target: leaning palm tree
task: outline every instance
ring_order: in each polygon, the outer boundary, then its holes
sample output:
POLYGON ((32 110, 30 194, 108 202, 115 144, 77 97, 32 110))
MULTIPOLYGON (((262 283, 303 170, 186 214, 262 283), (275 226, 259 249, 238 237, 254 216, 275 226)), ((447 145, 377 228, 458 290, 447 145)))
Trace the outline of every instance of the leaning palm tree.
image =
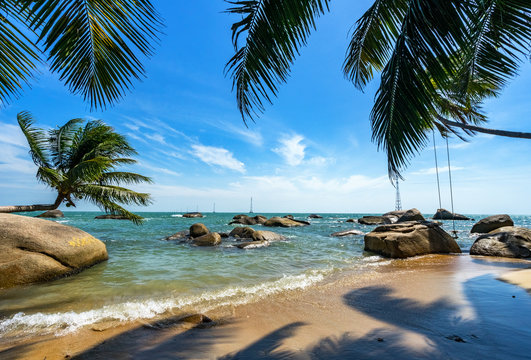
POLYGON ((83 199, 96 205, 106 212, 122 215, 137 224, 141 222, 141 217, 126 210, 119 204, 134 205, 147 205, 151 202, 149 194, 136 192, 120 185, 123 184, 136 184, 145 182, 150 183, 152 179, 135 173, 117 171, 118 166, 137 163, 130 156, 137 152, 129 145, 125 137, 115 132, 113 128, 97 120, 87 122, 83 127, 83 119, 72 119, 61 127, 46 132, 33 126, 34 120, 29 112, 20 112, 17 117, 18 123, 28 142, 30 155, 38 168, 36 176, 39 181, 54 189, 57 193, 55 203, 47 205, 6 206, 0 207, 0 212, 39 211, 57 209, 63 202, 68 207, 75 206, 75 201, 83 199))
POLYGON ((81 95, 94 108, 102 108, 115 103, 133 86, 133 80, 139 79, 145 75, 145 70, 140 60, 140 56, 151 56, 162 25, 161 18, 149 0, 1 0, 0 5, 0 102, 0 107, 19 95, 25 84, 30 84, 38 72, 38 66, 48 65, 51 72, 56 73, 72 93, 81 95))
MULTIPOLYGON (((488 96, 495 96, 518 71, 520 63, 529 57, 531 46, 531 2, 526 0, 375 0, 373 4, 357 22, 347 51, 343 69, 346 78, 361 90, 381 71, 381 79, 371 114, 373 140, 387 152, 389 176, 394 179, 407 166, 409 159, 423 148, 428 140, 427 133, 436 127, 454 132, 459 128, 508 136, 529 137, 529 134, 500 132, 476 126, 485 118, 481 116, 479 104, 488 96)), ((314 28, 316 19, 328 11, 330 0, 233 0, 227 12, 241 16, 241 20, 233 24, 231 33, 236 54, 227 62, 226 70, 232 78, 238 108, 244 121, 253 120, 265 110, 264 104, 272 102, 272 97, 277 95, 279 85, 287 81, 294 59, 314 28)))

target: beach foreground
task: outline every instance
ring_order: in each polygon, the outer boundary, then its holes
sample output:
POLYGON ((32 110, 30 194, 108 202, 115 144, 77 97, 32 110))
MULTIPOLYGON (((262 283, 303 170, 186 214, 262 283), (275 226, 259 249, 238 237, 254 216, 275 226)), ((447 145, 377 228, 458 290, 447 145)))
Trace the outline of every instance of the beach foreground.
POLYGON ((207 313, 217 324, 208 326, 195 326, 172 321, 171 316, 147 322, 111 323, 83 329, 60 337, 48 336, 26 339, 1 345, 0 354, 1 359, 216 359, 281 359, 285 358, 308 359, 384 358, 403 359, 501 359, 525 359, 531 352, 531 328, 527 325, 531 311, 531 298, 528 292, 520 287, 498 280, 502 276, 522 278, 515 271, 529 267, 529 262, 459 255, 453 256, 431 255, 398 261, 363 274, 343 273, 334 278, 305 289, 285 292, 267 297, 255 302, 237 306, 226 306, 207 313))

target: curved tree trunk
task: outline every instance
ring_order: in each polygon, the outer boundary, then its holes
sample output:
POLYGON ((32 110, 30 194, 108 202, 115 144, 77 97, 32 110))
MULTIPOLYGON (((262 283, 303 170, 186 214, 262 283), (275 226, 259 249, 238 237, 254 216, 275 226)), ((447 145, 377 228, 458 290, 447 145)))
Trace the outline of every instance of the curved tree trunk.
POLYGON ((59 194, 54 204, 48 204, 22 205, 0 206, 0 213, 26 212, 37 211, 41 211, 54 210, 58 208, 62 201, 63 201, 64 197, 59 194))
POLYGON ((523 132, 518 132, 502 130, 491 129, 465 124, 458 122, 453 121, 440 117, 437 119, 444 124, 448 126, 452 126, 459 127, 463 129, 473 131, 495 135, 500 136, 516 138, 531 139, 531 133, 523 132))

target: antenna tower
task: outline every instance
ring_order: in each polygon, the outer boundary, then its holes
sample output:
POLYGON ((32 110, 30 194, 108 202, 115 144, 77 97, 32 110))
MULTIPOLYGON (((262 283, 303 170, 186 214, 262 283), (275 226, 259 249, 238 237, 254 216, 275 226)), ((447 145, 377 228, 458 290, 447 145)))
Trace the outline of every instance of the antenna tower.
POLYGON ((250 203, 250 210, 249 214, 250 212, 252 215, 253 211, 253 200, 251 196, 250 203))
POLYGON ((397 175, 395 178, 396 195, 395 206, 395 211, 399 211, 402 210, 401 198, 400 194, 399 185, 399 180, 397 175))

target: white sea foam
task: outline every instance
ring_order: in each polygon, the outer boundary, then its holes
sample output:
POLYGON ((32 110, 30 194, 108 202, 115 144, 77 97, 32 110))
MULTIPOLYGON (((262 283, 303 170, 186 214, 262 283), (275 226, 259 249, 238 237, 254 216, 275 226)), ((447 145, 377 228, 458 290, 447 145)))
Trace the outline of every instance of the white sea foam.
POLYGON ((71 332, 88 325, 106 321, 130 321, 138 319, 149 319, 169 311, 182 309, 186 307, 192 307, 197 311, 204 311, 224 305, 237 305, 253 301, 262 297, 288 290, 303 289, 322 280, 331 270, 313 270, 305 274, 286 276, 276 280, 246 287, 229 287, 221 290, 206 292, 195 296, 173 297, 136 301, 107 305, 97 309, 79 312, 71 311, 67 312, 26 314, 22 312, 18 313, 7 319, 0 320, 0 334, 32 334, 53 333, 60 335, 71 332))
POLYGON ((172 214, 171 217, 183 217, 183 215, 179 214, 172 214))

